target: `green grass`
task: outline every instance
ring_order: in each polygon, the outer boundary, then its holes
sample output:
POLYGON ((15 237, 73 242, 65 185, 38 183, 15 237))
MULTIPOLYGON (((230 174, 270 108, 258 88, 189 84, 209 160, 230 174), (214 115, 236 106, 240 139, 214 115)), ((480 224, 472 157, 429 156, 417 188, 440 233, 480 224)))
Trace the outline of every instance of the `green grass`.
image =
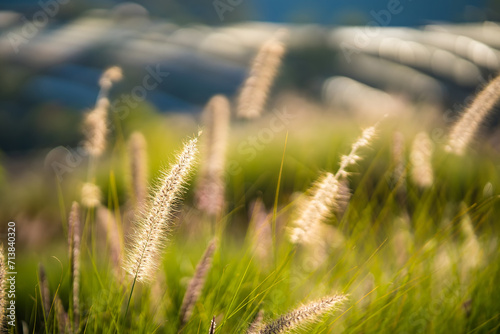
MULTIPOLYGON (((228 176, 227 194, 228 210, 216 225, 220 243, 205 285, 189 322, 181 329, 180 333, 208 333, 211 317, 216 316, 217 333, 244 333, 259 310, 264 310, 265 320, 273 319, 303 303, 335 293, 349 294, 349 299, 340 309, 303 328, 301 333, 492 333, 500 331, 500 261, 498 247, 500 199, 499 158, 485 149, 462 158, 447 155, 438 144, 433 160, 435 183, 430 189, 418 189, 409 178, 404 181, 406 188, 405 201, 401 201, 392 178, 391 147, 392 131, 401 124, 383 123, 377 139, 363 153, 364 159, 355 167, 350 179, 352 197, 343 217, 332 216, 328 223, 342 233, 343 241, 329 244, 326 255, 288 243, 285 226, 293 220, 297 203, 295 194, 305 192, 322 171, 335 172, 341 154, 348 153, 351 144, 361 132, 355 123, 323 116, 305 124, 291 125, 288 131, 279 132, 251 161, 244 160, 239 173, 228 176), (251 238, 246 232, 250 202, 262 196, 267 209, 272 215, 274 250, 270 248, 268 261, 260 259, 252 252, 251 238), (480 247, 481 260, 477 267, 465 268, 473 253, 463 251, 467 240, 460 227, 464 219, 470 219, 480 247), (489 182, 493 190, 490 194, 483 189, 489 182)), ((171 235, 157 278, 152 285, 136 284, 128 312, 125 316, 132 280, 129 276, 122 284, 114 277, 104 236, 97 229, 93 210, 82 211, 83 230, 81 289, 81 333, 175 333, 179 331, 179 311, 187 284, 213 233, 212 222, 194 208, 192 191, 188 191, 177 219, 178 227, 171 235)), ((118 211, 123 219, 128 197, 125 140, 124 136, 136 128, 142 129, 148 140, 152 179, 158 175, 159 166, 181 147, 180 138, 196 133, 196 122, 190 121, 180 131, 175 123, 149 114, 141 121, 135 113, 121 125, 108 159, 100 162, 97 179, 109 208, 118 211)), ((19 319, 25 321, 32 332, 58 333, 54 308, 43 311, 36 277, 37 261, 46 265, 52 296, 57 291, 67 311, 69 304, 69 266, 65 241, 62 234, 61 239, 41 254, 22 254, 19 264, 19 319)), ((60 185, 59 196, 50 199, 55 209, 67 214, 72 200, 77 197, 74 185, 86 173, 83 166, 60 185)), ((265 119, 254 124, 236 124, 237 131, 233 132, 228 160, 243 161, 236 145, 267 123, 265 119)), ((403 130, 409 143, 415 132, 409 124, 403 130)))

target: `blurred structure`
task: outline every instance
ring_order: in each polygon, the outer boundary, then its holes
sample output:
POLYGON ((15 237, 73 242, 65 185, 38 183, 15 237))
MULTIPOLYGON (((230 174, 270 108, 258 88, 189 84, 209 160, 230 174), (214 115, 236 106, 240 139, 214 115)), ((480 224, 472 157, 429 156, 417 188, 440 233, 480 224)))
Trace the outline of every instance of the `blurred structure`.
POLYGON ((143 7, 132 3, 122 3, 111 9, 94 9, 85 11, 74 18, 66 13, 63 2, 57 2, 60 8, 43 8, 34 4, 29 15, 10 11, 0 11, 0 150, 8 152, 75 142, 75 125, 80 118, 80 113, 93 106, 99 89, 97 83, 103 68, 117 64, 124 69, 125 81, 111 91, 112 108, 126 112, 145 102, 162 111, 199 112, 211 96, 221 93, 233 98, 248 71, 249 63, 262 43, 273 33, 284 27, 290 31, 287 44, 289 51, 276 85, 276 90, 291 88, 315 97, 323 94, 325 103, 332 105, 332 93, 338 103, 340 94, 344 105, 353 92, 335 92, 330 77, 341 76, 357 81, 359 85, 347 85, 355 90, 361 87, 377 89, 380 98, 389 94, 410 102, 429 101, 447 108, 459 104, 500 69, 500 43, 497 38, 500 28, 496 23, 432 25, 414 28, 400 28, 379 26, 331 27, 309 24, 292 24, 244 22, 213 26, 192 23, 180 25, 154 16, 143 7), (47 119, 58 119, 41 127, 40 122, 47 119))

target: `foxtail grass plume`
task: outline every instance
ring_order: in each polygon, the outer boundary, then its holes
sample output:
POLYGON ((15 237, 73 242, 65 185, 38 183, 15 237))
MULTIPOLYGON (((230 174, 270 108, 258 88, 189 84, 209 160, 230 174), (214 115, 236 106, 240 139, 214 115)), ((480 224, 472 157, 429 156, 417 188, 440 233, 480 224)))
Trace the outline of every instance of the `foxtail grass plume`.
POLYGON ((142 209, 146 202, 148 193, 147 188, 148 169, 147 160, 147 143, 142 133, 138 132, 135 132, 131 134, 128 144, 130 167, 132 191, 135 203, 136 211, 142 209))
POLYGON ((225 96, 221 95, 216 95, 209 100, 203 114, 205 128, 203 157, 196 191, 197 207, 209 215, 213 216, 221 212, 224 206, 224 202, 225 182, 224 177, 225 159, 228 136, 230 113, 230 107, 229 102, 225 96))
POLYGON ((494 79, 478 94, 470 105, 462 114, 460 118, 455 124, 450 132, 448 144, 445 148, 447 151, 459 155, 463 155, 476 134, 480 126, 493 109, 500 99, 500 75, 494 79))
POLYGON ((202 292, 205 283, 206 277, 211 267, 213 256, 216 249, 217 244, 217 240, 213 239, 209 244, 195 270, 195 273, 188 286, 181 306, 180 313, 181 326, 187 323, 192 314, 193 309, 202 292))
POLYGON ((404 185, 406 174, 405 148, 405 140, 404 135, 400 132, 395 132, 393 138, 392 147, 393 179, 396 185, 400 184, 400 186, 404 185))
MULTIPOLYGON (((477 268, 482 262, 483 258, 483 254, 482 249, 474 229, 471 218, 468 214, 464 214, 460 222, 460 229, 462 237, 462 241, 460 251, 461 276, 464 281, 469 277, 471 271, 477 268)), ((464 208, 466 206, 461 206, 464 208)))
POLYGON ((4 326, 6 310, 7 301, 6 299, 7 295, 6 291, 7 287, 7 279, 6 274, 7 272, 5 260, 3 244, 0 244, 0 331, 4 330, 4 326))
POLYGON ((242 87, 238 97, 237 106, 237 115, 239 118, 252 119, 260 116, 265 106, 269 92, 276 76, 286 50, 284 44, 275 36, 263 44, 257 54, 252 63, 249 75, 242 87))
POLYGON ((96 184, 88 182, 87 182, 83 184, 81 192, 81 202, 84 207, 91 208, 98 207, 101 203, 102 194, 100 189, 96 184))
POLYGON ((294 226, 290 232, 290 239, 292 243, 303 244, 316 244, 322 237, 320 232, 322 221, 327 218, 335 206, 335 200, 339 187, 339 182, 332 173, 325 173, 315 184, 310 191, 309 197, 303 202, 299 217, 294 222, 294 226))
POLYGON ((425 132, 421 132, 416 137, 413 142, 410 158, 412 170, 411 171, 411 177, 413 182, 421 188, 428 188, 434 183, 434 175, 432 165, 433 142, 425 132))
POLYGON ((107 142, 108 126, 108 122, 107 120, 110 103, 107 97, 102 97, 97 102, 95 108, 86 114, 85 113, 83 124, 83 132, 85 136, 83 146, 90 156, 94 157, 98 157, 102 155, 106 148, 107 142))
POLYGON ((252 250, 260 264, 266 264, 270 262, 274 253, 273 250, 271 220, 272 215, 267 212, 264 204, 261 198, 259 198, 252 203, 250 210, 251 217, 249 227, 249 233, 252 250))
POLYGON ((259 310, 259 311, 250 325, 247 331, 247 333, 257 333, 258 331, 262 326, 264 315, 263 310, 259 310))
POLYGON ((97 220, 101 225, 106 232, 106 236, 109 249, 115 277, 119 279, 123 278, 123 271, 121 267, 124 252, 123 239, 121 229, 116 220, 112 212, 105 207, 100 205, 97 210, 97 220))
POLYGON ((109 95, 109 91, 114 83, 119 82, 122 78, 122 73, 121 68, 115 66, 106 70, 101 77, 99 81, 100 90, 95 107, 85 115, 83 125, 83 132, 85 136, 84 145, 85 150, 93 157, 97 157, 101 156, 106 148, 106 139, 108 132, 108 111, 110 106, 109 95))
POLYGON ((51 302, 50 291, 46 275, 46 272, 44 267, 40 262, 38 271, 39 273, 39 279, 40 289, 41 299, 43 310, 45 317, 48 317, 51 307, 51 302))
POLYGON ((325 297, 317 301, 312 302, 296 309, 271 322, 265 323, 258 328, 247 331, 247 334, 267 334, 286 333, 300 327, 317 320, 317 318, 329 312, 336 310, 348 298, 344 295, 332 295, 334 296, 325 297))
POLYGON ((340 180, 346 179, 349 174, 348 168, 358 162, 361 158, 358 154, 359 149, 369 144, 375 134, 375 127, 369 127, 363 131, 362 135, 353 145, 349 154, 341 157, 340 166, 336 174, 328 173, 323 174, 315 183, 312 188, 308 191, 309 195, 302 203, 299 210, 298 218, 294 220, 292 227, 289 231, 290 241, 296 244, 307 244, 312 245, 317 244, 318 240, 323 240, 322 225, 324 221, 338 205, 338 201, 340 184, 340 180))
POLYGON ((70 327, 70 323, 69 318, 67 313, 64 309, 64 307, 61 300, 59 296, 57 296, 55 300, 55 306, 56 316, 58 327, 59 334, 60 333, 67 334, 71 333, 70 327))
POLYGON ((107 97, 111 88, 113 84, 118 82, 122 80, 123 79, 123 75, 122 70, 119 66, 113 66, 104 71, 104 72, 100 78, 99 80, 99 84, 101 91, 98 98, 107 97))
POLYGON ((72 301, 73 311, 72 315, 73 319, 73 330, 76 332, 79 326, 80 308, 79 296, 80 286, 80 238, 81 228, 79 206, 77 202, 73 202, 71 209, 69 218, 68 237, 70 264, 70 278, 72 293, 72 301))
POLYGON ((211 321, 209 332, 209 334, 214 334, 215 332, 216 326, 215 317, 214 315, 211 321))
POLYGON ((126 271, 136 280, 142 282, 150 282, 153 278, 160 261, 167 237, 173 226, 173 215, 175 211, 175 205, 183 191, 184 184, 186 183, 195 163, 197 152, 197 146, 198 136, 184 145, 184 149, 178 157, 176 162, 167 173, 164 173, 163 179, 154 196, 141 217, 136 222, 136 227, 132 237, 133 239, 128 254, 125 265, 126 271))

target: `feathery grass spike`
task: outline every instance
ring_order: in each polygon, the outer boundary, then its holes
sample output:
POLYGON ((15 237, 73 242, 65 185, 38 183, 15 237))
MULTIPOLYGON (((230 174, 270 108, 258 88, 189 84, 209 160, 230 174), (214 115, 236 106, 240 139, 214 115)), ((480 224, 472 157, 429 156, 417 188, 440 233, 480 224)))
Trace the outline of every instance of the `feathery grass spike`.
POLYGON ((77 202, 73 202, 70 213, 69 220, 68 237, 70 261, 70 272, 72 288, 73 323, 74 331, 77 331, 79 324, 80 308, 79 301, 80 279, 80 232, 81 227, 79 211, 79 206, 77 202))
POLYGON ((336 174, 326 173, 320 177, 309 191, 309 195, 301 205, 298 218, 293 223, 293 227, 289 230, 290 242, 298 244, 314 244, 323 239, 322 233, 321 224, 329 215, 333 209, 337 207, 337 203, 339 196, 340 181, 346 178, 349 175, 347 169, 361 159, 358 153, 359 149, 369 144, 375 134, 375 125, 364 130, 361 136, 353 145, 349 154, 341 157, 340 166, 336 174))
POLYGON ((470 105, 462 114, 460 118, 453 127, 449 136, 449 140, 447 146, 445 147, 447 151, 459 155, 463 155, 476 134, 481 124, 493 109, 500 99, 500 75, 494 79, 478 94, 470 105))
POLYGON ((55 300, 55 305, 56 315, 58 326, 59 333, 70 333, 69 324, 69 320, 68 315, 64 309, 62 302, 59 296, 57 296, 55 300))
POLYGON ((196 160, 197 150, 197 144, 198 136, 185 144, 183 152, 178 156, 177 161, 171 168, 169 172, 165 173, 162 181, 143 216, 136 221, 136 228, 133 235, 133 242, 129 251, 125 266, 126 271, 136 280, 142 282, 148 282, 152 280, 159 264, 160 259, 168 234, 171 230, 173 224, 172 217, 175 205, 183 191, 183 187, 187 180, 196 160))
POLYGON ((277 73, 285 51, 285 46, 277 37, 273 37, 264 43, 258 52, 252 63, 250 72, 248 77, 244 83, 239 94, 237 104, 237 116, 240 118, 252 119, 260 116, 265 106, 268 95, 277 73))
POLYGON ((134 132, 130 137, 128 144, 129 154, 132 189, 135 202, 135 206, 136 210, 141 210, 147 201, 148 190, 147 192, 147 179, 148 175, 147 170, 147 143, 142 133, 138 132, 134 132))
POLYGON ((44 266, 40 263, 39 266, 39 280, 41 296, 41 300, 44 311, 45 317, 48 317, 51 307, 50 291, 48 283, 44 266))
POLYGON ((229 102, 225 96, 221 95, 216 95, 210 99, 204 111, 204 122, 206 131, 204 138, 203 155, 200 174, 196 191, 197 204, 198 208, 210 215, 215 215, 221 211, 224 205, 225 182, 224 177, 225 159, 228 133, 230 116, 230 107, 229 102))
POLYGON ((246 334, 267 334, 286 333, 301 326, 315 321, 320 316, 337 309, 347 298, 345 295, 335 295, 333 296, 325 297, 317 301, 309 303, 290 312, 271 322, 265 323, 256 329, 249 330, 246 334))
POLYGON ((109 247, 111 257, 111 261, 113 266, 114 272, 116 278, 123 278, 123 271, 121 267, 124 252, 123 249, 123 238, 119 227, 112 212, 105 207, 100 205, 97 210, 97 219, 98 221, 106 232, 107 240, 109 247))
POLYGON ((214 315, 211 321, 209 332, 209 334, 213 334, 215 333, 216 325, 215 321, 215 317, 214 315))
POLYGON ((432 165, 432 161, 433 145, 432 141, 429 137, 425 132, 420 132, 416 137, 413 143, 410 158, 412 170, 411 176, 414 183, 422 188, 428 188, 433 184, 434 180, 434 175, 432 165))
POLYGON ((191 316, 193 308, 201 294, 208 272, 210 269, 214 253, 216 249, 217 244, 217 240, 213 239, 209 244, 195 270, 194 275, 189 284, 184 297, 180 311, 181 324, 185 324, 191 316))

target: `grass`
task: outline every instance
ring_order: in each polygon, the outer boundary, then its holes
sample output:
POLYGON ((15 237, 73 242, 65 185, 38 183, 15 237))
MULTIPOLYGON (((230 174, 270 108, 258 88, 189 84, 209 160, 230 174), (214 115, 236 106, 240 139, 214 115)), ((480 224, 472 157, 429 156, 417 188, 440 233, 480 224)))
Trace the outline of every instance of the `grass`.
MULTIPOLYGON (((500 305, 498 234, 499 197, 498 158, 488 158, 484 153, 462 158, 446 154, 439 146, 433 159, 435 182, 431 188, 423 190, 406 180, 406 200, 403 207, 391 179, 390 136, 392 124, 388 123, 382 130, 351 177, 352 196, 345 214, 340 218, 334 216, 327 222, 341 231, 342 240, 331 243, 326 255, 320 255, 289 243, 284 235, 284 228, 294 217, 297 201, 292 201, 294 192, 306 190, 321 170, 336 171, 334 163, 359 133, 353 125, 350 134, 331 135, 332 145, 319 146, 325 157, 314 160, 308 168, 292 128, 284 150, 283 136, 279 136, 237 175, 230 178, 227 192, 228 208, 218 225, 221 239, 200 298, 195 305, 192 316, 180 333, 207 333, 213 316, 217 325, 215 333, 244 333, 260 309, 264 311, 264 321, 274 319, 300 305, 337 292, 350 295, 340 311, 327 314, 301 330, 305 333, 380 333, 386 332, 409 333, 493 333, 499 329, 500 305), (248 206, 260 193, 275 225, 275 260, 265 264, 253 254, 250 237, 245 235, 248 206), (459 226, 466 217, 470 218, 480 249, 481 263, 464 271, 464 261, 475 254, 463 253, 465 238, 459 226), (407 236, 402 245, 396 238, 402 234, 407 236), (274 159, 267 159, 271 150, 276 152, 274 159), (494 191, 483 190, 488 182, 494 191)), ((193 194, 189 192, 176 221, 179 225, 170 237, 157 278, 161 285, 136 284, 127 316, 125 311, 132 280, 126 280, 122 286, 115 279, 104 237, 90 232, 98 226, 92 208, 81 213, 84 226, 81 255, 81 333, 171 333, 179 331, 179 312, 187 285, 212 235, 209 220, 192 207, 193 194)), ((46 250, 44 255, 24 257, 20 262, 19 272, 35 277, 36 261, 45 264, 52 294, 58 293, 66 310, 69 306, 69 266, 65 246, 46 250)), ((23 278, 18 291, 30 291, 30 299, 22 301, 19 316, 35 331, 57 332, 55 309, 42 310, 36 279, 23 278)), ((110 199, 107 204, 110 210, 125 208, 126 186, 109 182, 115 174, 124 182, 124 171, 117 167, 124 142, 117 141, 110 164, 104 163, 102 168, 108 168, 108 182, 102 184, 110 199)), ((69 211, 71 191, 62 184, 60 203, 69 211)), ((311 136, 324 140, 330 136, 323 132, 311 136)), ((239 155, 233 149, 228 158, 239 155)), ((98 180, 106 180, 104 170, 98 180)), ((332 122, 331 129, 341 129, 332 122)))

